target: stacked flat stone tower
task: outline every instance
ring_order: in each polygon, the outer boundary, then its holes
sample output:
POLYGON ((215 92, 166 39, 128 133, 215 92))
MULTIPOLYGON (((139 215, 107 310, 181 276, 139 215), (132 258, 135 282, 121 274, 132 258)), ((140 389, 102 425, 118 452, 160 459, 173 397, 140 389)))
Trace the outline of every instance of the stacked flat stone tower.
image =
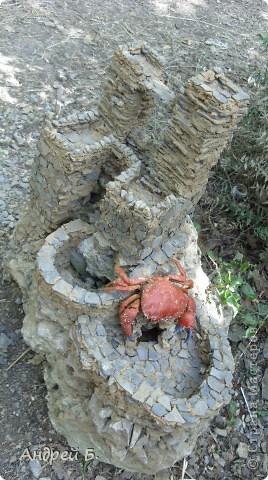
POLYGON ((230 399, 229 391, 234 365, 227 338, 228 318, 224 317, 217 298, 208 297, 206 292, 209 282, 202 270, 195 229, 188 215, 204 191, 210 169, 217 161, 242 115, 246 112, 248 96, 218 70, 205 72, 189 80, 182 93, 171 92, 162 80, 162 59, 144 43, 120 48, 114 54, 103 96, 97 108, 48 123, 42 131, 38 147, 40 151, 32 172, 32 190, 28 206, 18 223, 11 246, 10 270, 23 291, 25 314, 23 333, 26 341, 33 349, 46 354, 46 379, 50 418, 55 428, 67 438, 70 444, 84 453, 92 446, 99 459, 125 469, 150 474, 167 467, 191 453, 197 438, 208 426, 210 421, 230 399), (140 313, 134 326, 134 343, 125 340, 119 321, 119 304, 129 293, 103 291, 104 286, 114 278, 114 264, 119 263, 130 277, 162 275, 176 272, 173 257, 178 259, 194 283, 191 293, 197 303, 197 320, 192 339, 186 344, 184 334, 174 333, 175 322, 152 324, 140 313), (150 142, 150 135, 146 128, 152 110, 158 107, 166 114, 167 120, 157 144, 150 142))

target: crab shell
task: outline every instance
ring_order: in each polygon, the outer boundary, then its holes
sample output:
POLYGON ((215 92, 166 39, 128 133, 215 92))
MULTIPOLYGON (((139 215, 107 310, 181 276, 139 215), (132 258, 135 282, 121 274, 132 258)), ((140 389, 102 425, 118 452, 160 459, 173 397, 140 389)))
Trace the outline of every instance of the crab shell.
POLYGON ((186 309, 187 301, 187 296, 177 287, 164 278, 155 282, 146 284, 143 289, 141 297, 141 309, 145 316, 149 319, 156 322, 178 319, 186 309))

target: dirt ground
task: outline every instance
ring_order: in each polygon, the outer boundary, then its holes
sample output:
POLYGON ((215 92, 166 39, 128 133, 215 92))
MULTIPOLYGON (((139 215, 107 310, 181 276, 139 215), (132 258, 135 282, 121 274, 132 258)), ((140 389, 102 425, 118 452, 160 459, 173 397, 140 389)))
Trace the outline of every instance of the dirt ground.
MULTIPOLYGON (((89 109, 89 105, 96 103, 106 78, 105 73, 113 52, 117 46, 135 40, 145 40, 167 59, 166 70, 167 82, 173 85, 185 81, 196 73, 216 65, 222 67, 233 80, 251 94, 248 82, 249 75, 260 68, 263 62, 258 34, 267 34, 268 0, 237 1, 233 0, 91 0, 56 1, 48 0, 0 0, 0 204, 0 237, 1 259, 8 249, 10 236, 28 192, 30 168, 36 154, 36 143, 45 118, 89 109)), ((2 268, 2 281, 0 285, 0 358, 1 424, 0 478, 6 480, 39 478, 45 480, 120 479, 125 480, 182 479, 182 461, 170 469, 155 476, 132 474, 95 460, 89 465, 85 463, 82 456, 68 461, 56 460, 50 465, 41 459, 33 461, 25 455, 21 458, 26 449, 39 452, 46 447, 59 452, 70 451, 66 441, 55 432, 49 420, 47 411, 41 359, 28 349, 20 333, 23 317, 21 294, 17 285, 9 280, 2 268), (21 360, 11 365, 23 353, 21 360)), ((250 418, 241 390, 249 363, 247 340, 238 341, 233 338, 232 345, 237 365, 232 393, 237 409, 225 408, 212 424, 208 433, 201 437, 188 463, 185 479, 209 480, 265 479, 267 475, 267 455, 264 435, 267 431, 267 417, 260 417, 258 424, 257 451, 252 453, 250 418)), ((258 339, 259 353, 257 360, 259 370, 264 371, 263 351, 265 340, 261 334, 258 339)), ((262 408, 260 380, 259 381, 260 410, 262 408)))

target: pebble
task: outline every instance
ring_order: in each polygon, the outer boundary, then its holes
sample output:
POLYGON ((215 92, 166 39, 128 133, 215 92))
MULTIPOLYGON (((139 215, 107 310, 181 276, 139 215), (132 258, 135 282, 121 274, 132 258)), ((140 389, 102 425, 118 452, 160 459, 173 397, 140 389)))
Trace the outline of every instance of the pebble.
POLYGON ((35 478, 39 479, 42 471, 42 467, 38 459, 34 459, 29 462, 29 468, 34 477, 35 478))
POLYGON ((14 341, 9 338, 5 333, 1 333, 0 336, 0 350, 6 351, 7 350, 9 346, 14 344, 14 341))
POLYGON ((237 448, 237 453, 240 458, 244 458, 245 459, 247 458, 249 453, 249 449, 248 445, 242 442, 240 442, 237 448))
POLYGON ((13 137, 18 145, 20 146, 24 145, 25 141, 25 139, 20 135, 16 133, 14 133, 13 137))
POLYGON ((214 431, 215 434, 222 437, 227 437, 228 435, 226 430, 225 429, 215 428, 214 431))

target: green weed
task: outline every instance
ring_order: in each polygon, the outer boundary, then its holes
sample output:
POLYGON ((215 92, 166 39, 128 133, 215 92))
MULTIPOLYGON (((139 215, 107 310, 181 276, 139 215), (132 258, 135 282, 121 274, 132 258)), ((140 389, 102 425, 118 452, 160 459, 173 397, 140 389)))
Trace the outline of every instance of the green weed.
POLYGON ((243 254, 237 253, 231 262, 227 262, 220 258, 217 259, 213 252, 208 251, 207 255, 213 262, 217 269, 217 275, 214 280, 222 304, 230 307, 233 312, 233 318, 235 318, 246 327, 245 336, 250 339, 260 327, 264 325, 265 321, 268 317, 268 305, 262 300, 258 296, 251 284, 254 273, 254 267, 249 261, 244 261, 243 254))
POLYGON ((239 409, 239 404, 236 402, 232 400, 229 404, 227 408, 228 408, 227 413, 228 411, 228 415, 227 426, 231 426, 235 423, 237 410, 239 409))

